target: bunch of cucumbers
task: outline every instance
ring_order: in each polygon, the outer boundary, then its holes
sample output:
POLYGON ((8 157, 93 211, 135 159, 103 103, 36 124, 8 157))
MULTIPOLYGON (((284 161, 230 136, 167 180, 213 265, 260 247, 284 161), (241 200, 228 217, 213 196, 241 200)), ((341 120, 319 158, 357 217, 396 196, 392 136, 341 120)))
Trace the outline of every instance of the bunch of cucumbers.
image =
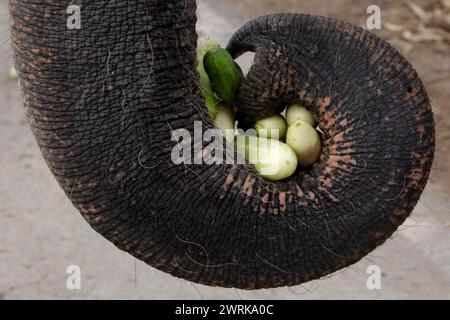
POLYGON ((215 124, 229 143, 233 143, 236 150, 250 162, 261 176, 272 181, 277 181, 285 179, 293 175, 298 168, 309 168, 320 156, 322 145, 320 135, 316 129, 317 124, 310 111, 298 104, 292 104, 286 108, 286 118, 279 114, 258 120, 253 123, 256 135, 235 135, 235 110, 231 107, 239 87, 244 77, 243 72, 226 49, 221 48, 215 40, 208 37, 200 40, 197 48, 198 70, 200 77, 200 86, 210 117, 214 120, 215 124))

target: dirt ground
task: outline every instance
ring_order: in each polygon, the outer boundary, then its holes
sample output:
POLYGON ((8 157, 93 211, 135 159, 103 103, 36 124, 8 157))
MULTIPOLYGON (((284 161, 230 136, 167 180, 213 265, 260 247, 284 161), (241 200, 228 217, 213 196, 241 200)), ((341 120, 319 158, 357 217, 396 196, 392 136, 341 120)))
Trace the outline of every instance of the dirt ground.
MULTIPOLYGON (((414 14, 411 8, 399 1, 361 1, 343 0, 339 1, 285 0, 199 0, 199 33, 212 35, 225 45, 234 30, 250 18, 266 13, 283 11, 306 12, 337 17, 361 25, 365 24, 367 4, 377 4, 382 8, 383 29, 377 33, 387 39, 409 59, 419 72, 431 97, 436 114, 438 140, 436 159, 430 181, 418 205, 411 216, 389 241, 360 262, 329 277, 296 287, 254 291, 214 288, 194 284, 175 278, 149 267, 116 248, 93 231, 70 204, 45 165, 23 115, 20 94, 15 80, 10 79, 9 72, 12 63, 7 18, 7 4, 3 1, 0 5, 0 119, 0 299, 25 299, 30 298, 53 299, 219 299, 392 299, 396 298, 413 299, 450 299, 450 182, 450 119, 446 116, 450 110, 450 43, 446 37, 438 38, 434 33, 419 27, 423 19, 414 14), (82 290, 69 290, 66 286, 68 265, 78 265, 82 273, 82 290), (368 265, 380 266, 382 274, 381 290, 369 290, 366 285, 368 265)), ((440 1, 417 1, 428 13, 438 9, 440 1)), ((243 59, 248 68, 250 61, 243 59)))

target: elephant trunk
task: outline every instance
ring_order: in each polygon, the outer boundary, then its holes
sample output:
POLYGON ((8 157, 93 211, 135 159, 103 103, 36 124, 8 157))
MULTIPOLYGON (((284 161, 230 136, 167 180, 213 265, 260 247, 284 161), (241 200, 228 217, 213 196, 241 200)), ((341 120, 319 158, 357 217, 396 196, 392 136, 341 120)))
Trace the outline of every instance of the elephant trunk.
MULTIPOLYGON (((163 179, 156 170, 148 169, 160 163, 170 163, 171 129, 191 126, 194 119, 200 119, 201 114, 197 111, 202 102, 197 84, 195 50, 197 38, 195 30, 196 16, 196 1, 138 1, 131 7, 127 1, 89 1, 81 6, 81 29, 69 29, 67 25, 69 1, 41 1, 11 0, 10 4, 12 39, 15 62, 24 99, 25 112, 43 155, 59 183, 76 207, 95 228, 110 238, 119 232, 118 220, 126 220, 135 225, 154 210, 146 197, 160 189, 163 179)), ((171 175, 176 176, 185 170, 171 166, 171 175)), ((124 238, 121 247, 126 248, 136 241, 124 238)))
POLYGON ((283 182, 271 183, 257 176, 250 167, 238 165, 175 165, 171 160, 172 147, 171 132, 183 127, 192 134, 195 120, 202 120, 204 129, 209 126, 196 75, 195 0, 141 0, 130 6, 127 1, 90 1, 82 6, 82 29, 69 30, 66 25, 68 1, 44 1, 10 0, 13 49, 27 116, 43 155, 56 178, 74 205, 93 228, 120 248, 160 270, 199 283, 249 289, 294 285, 321 277, 356 262, 386 240, 412 211, 426 183, 433 158, 434 144, 434 121, 427 95, 417 75, 408 62, 385 42, 366 31, 332 19, 301 15, 273 15, 252 21, 236 33, 228 47, 235 57, 246 50, 256 51, 256 61, 239 91, 238 101, 244 114, 256 117, 277 112, 288 102, 302 102, 313 112, 325 133, 321 160, 308 171, 303 171, 283 182))

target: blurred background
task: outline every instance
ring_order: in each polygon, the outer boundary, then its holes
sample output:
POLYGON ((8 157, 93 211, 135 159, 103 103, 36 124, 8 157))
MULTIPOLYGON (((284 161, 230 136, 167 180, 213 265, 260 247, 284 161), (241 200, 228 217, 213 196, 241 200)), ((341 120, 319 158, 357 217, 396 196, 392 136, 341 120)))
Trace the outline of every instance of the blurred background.
MULTIPOLYGON (((284 0, 199 0, 199 35, 211 35, 225 45, 234 31, 251 18, 274 12, 305 12, 339 18, 364 27, 369 16, 366 12, 368 6, 374 4, 381 8, 382 29, 375 32, 387 40, 407 57, 416 69, 424 82, 434 106, 437 129, 437 153, 430 180, 420 201, 412 215, 387 243, 356 264, 331 276, 296 287, 254 291, 212 288, 177 279, 151 268, 116 248, 92 230, 71 205, 46 167, 24 118, 18 86, 10 71, 12 64, 8 26, 7 0, 0 3, 0 250, 0 299, 24 299, 28 298, 57 299, 129 299, 329 299, 391 299, 396 298, 411 299, 450 299, 450 116, 450 0, 396 1, 368 1, 342 0, 338 1, 284 0), (68 290, 66 268, 70 265, 80 265, 82 278, 81 290, 68 290), (368 266, 375 264, 382 269, 381 290, 369 290, 366 285, 368 266)), ((240 62, 248 68, 252 57, 246 56, 240 62)))

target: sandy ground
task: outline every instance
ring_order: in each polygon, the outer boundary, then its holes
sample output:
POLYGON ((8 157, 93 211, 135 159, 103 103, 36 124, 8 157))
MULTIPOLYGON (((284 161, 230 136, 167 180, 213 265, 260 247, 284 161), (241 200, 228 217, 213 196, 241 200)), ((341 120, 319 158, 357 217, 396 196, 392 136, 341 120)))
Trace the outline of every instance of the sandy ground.
MULTIPOLYGON (((7 6, 2 2, 0 6, 0 54, 2 58, 0 64, 0 286, 0 299, 24 299, 28 298, 57 299, 63 298, 74 299, 218 299, 318 299, 373 298, 378 299, 411 298, 450 298, 450 224, 448 190, 448 120, 438 115, 438 155, 433 176, 412 217, 408 219, 391 240, 355 265, 332 276, 293 288, 283 288, 250 292, 231 289, 212 288, 177 279, 149 267, 116 248, 93 231, 70 204, 45 165, 23 115, 20 96, 16 82, 9 78, 8 71, 12 63, 7 25, 7 6), (82 273, 82 290, 67 290, 66 285, 68 265, 79 265, 82 273), (382 269, 381 290, 367 290, 367 266, 377 264, 382 269)), ((224 44, 235 29, 250 17, 273 10, 300 8, 299 1, 287 1, 290 7, 282 8, 276 5, 282 1, 251 1, 238 0, 237 11, 231 11, 228 1, 213 0, 208 2, 200 1, 199 32, 212 34, 224 44), (244 10, 244 5, 250 6, 251 10, 244 10)), ((450 64, 447 59, 447 67, 438 66, 439 58, 434 56, 432 65, 427 59, 428 49, 414 48, 408 57, 417 62, 419 71, 428 80, 450 70, 450 64)), ((440 114, 449 110, 449 81, 433 83, 427 86, 439 107, 440 114)), ((351 21, 361 23, 357 15, 343 7, 335 12, 321 1, 302 1, 310 12, 346 17, 342 12, 349 11, 351 21)), ((366 9, 359 7, 362 17, 366 9)))

